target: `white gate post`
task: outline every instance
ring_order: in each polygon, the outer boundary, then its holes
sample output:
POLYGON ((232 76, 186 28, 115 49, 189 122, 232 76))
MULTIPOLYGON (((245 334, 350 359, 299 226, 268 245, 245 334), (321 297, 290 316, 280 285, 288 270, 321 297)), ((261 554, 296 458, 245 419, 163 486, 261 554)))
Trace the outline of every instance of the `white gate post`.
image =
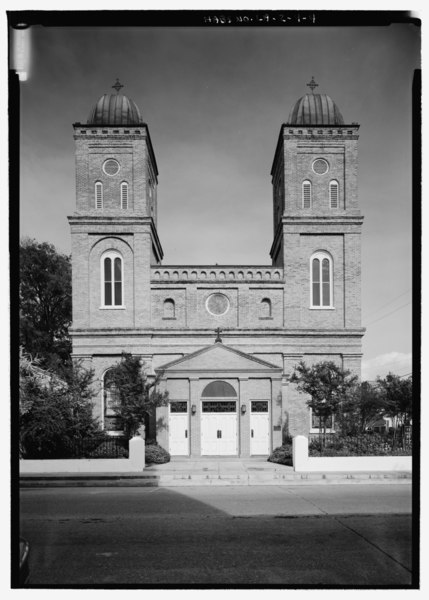
POLYGON ((301 471, 306 470, 308 459, 308 438, 302 435, 298 435, 293 438, 293 446, 292 450, 293 458, 293 467, 295 471, 301 471))
POLYGON ((145 466, 145 440, 141 436, 137 435, 129 440, 129 459, 130 463, 135 469, 137 471, 143 470, 145 466))

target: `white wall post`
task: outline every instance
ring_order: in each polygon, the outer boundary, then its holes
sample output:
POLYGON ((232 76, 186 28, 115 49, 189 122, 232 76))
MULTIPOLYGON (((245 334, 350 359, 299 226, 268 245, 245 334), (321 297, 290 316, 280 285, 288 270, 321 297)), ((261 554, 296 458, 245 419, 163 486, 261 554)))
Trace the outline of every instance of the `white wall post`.
POLYGON ((295 471, 301 471, 306 469, 308 458, 308 438, 299 434, 298 436, 293 437, 293 445, 292 449, 293 461, 293 467, 295 471))
POLYGON ((145 466, 145 440, 141 436, 137 435, 129 440, 129 458, 130 464, 136 471, 143 470, 145 466))

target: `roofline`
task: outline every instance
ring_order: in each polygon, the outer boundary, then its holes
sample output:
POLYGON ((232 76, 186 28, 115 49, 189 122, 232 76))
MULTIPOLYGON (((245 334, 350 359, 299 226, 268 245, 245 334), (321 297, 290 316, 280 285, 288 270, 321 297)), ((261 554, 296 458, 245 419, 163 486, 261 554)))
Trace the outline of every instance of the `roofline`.
POLYGON ((271 264, 261 265, 249 264, 245 265, 239 264, 230 264, 226 265, 212 264, 205 265, 189 264, 162 264, 161 268, 214 268, 218 269, 225 268, 259 268, 264 269, 283 270, 283 267, 276 267, 271 264))
POLYGON ((123 125, 125 124, 117 124, 107 123, 109 124, 101 123, 82 123, 78 122, 72 123, 73 127, 108 127, 116 128, 121 127, 138 127, 147 126, 146 122, 141 121, 143 122, 123 125))
MULTIPOLYGON (((168 370, 175 365, 205 353, 217 346, 220 346, 227 350, 247 359, 253 361, 262 366, 265 367, 282 372, 283 368, 243 352, 232 347, 224 344, 221 342, 214 342, 213 344, 203 347, 198 350, 166 364, 154 369, 156 373, 162 373, 168 370)), ((221 368, 216 370, 222 370, 221 368)))
POLYGON ((315 127, 331 129, 346 128, 352 127, 360 129, 360 124, 356 123, 346 124, 348 123, 340 124, 329 124, 307 123, 291 123, 285 122, 287 123, 283 123, 281 127, 315 127))

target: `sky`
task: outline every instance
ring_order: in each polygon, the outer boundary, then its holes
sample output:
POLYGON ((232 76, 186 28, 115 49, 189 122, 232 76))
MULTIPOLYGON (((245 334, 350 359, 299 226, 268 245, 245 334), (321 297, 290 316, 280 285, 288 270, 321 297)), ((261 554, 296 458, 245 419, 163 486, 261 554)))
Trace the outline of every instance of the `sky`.
POLYGON ((269 252, 273 238, 271 168, 279 132, 296 100, 309 91, 306 85, 313 75, 318 85, 317 92, 331 95, 347 123, 360 123, 359 158, 359 201, 364 220, 362 239, 362 325, 368 328, 363 340, 363 378, 372 380, 391 371, 400 375, 411 373, 411 276, 412 270, 411 199, 411 101, 413 70, 420 67, 420 32, 414 25, 398 24, 392 26, 272 28, 108 27, 31 27, 31 62, 28 80, 21 83, 20 172, 21 181, 20 216, 21 235, 53 243, 60 252, 70 253, 70 233, 66 217, 74 212, 75 190, 73 123, 86 121, 91 108, 102 94, 111 92, 117 76, 125 87, 121 91, 136 102, 150 131, 159 170, 158 201, 158 231, 164 251, 163 264, 270 264, 269 252))

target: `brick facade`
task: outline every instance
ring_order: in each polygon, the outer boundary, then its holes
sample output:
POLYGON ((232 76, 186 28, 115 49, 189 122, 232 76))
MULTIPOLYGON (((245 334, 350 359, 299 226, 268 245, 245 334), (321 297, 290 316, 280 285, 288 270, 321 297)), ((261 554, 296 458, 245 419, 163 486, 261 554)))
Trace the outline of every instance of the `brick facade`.
MULTIPOLYGON (((269 448, 280 445, 285 435, 309 434, 310 418, 304 397, 288 379, 299 359, 311 363, 330 358, 359 375, 361 358, 360 287, 360 234, 362 222, 357 198, 357 125, 315 127, 282 125, 272 169, 274 239, 271 250, 272 265, 162 266, 162 250, 157 233, 157 167, 147 125, 129 126, 98 126, 75 124, 76 160, 76 212, 69 219, 72 237, 73 293, 73 355, 94 368, 99 387, 93 412, 103 420, 103 377, 107 369, 118 361, 123 351, 142 357, 149 376, 160 375, 160 388, 168 390, 170 400, 187 401, 189 425, 189 455, 201 455, 201 393, 210 381, 223 380, 231 384, 237 393, 237 446, 239 456, 251 455, 251 400, 266 400, 269 404, 269 448), (332 262, 331 307, 311 307, 311 258, 316 252, 324 252, 332 262), (122 259, 122 306, 104 306, 104 256, 109 252, 122 259), (329 208, 329 181, 338 182, 338 207, 329 208), (302 181, 311 181, 311 207, 303 208, 302 181), (119 162, 119 172, 114 175, 105 174, 103 166, 109 158, 119 162), (120 182, 128 183, 128 208, 120 208, 120 182), (96 208, 94 185, 100 181, 103 186, 103 208, 96 208), (313 162, 321 158, 327 161, 329 170, 320 174, 314 171, 313 162), (214 344, 216 328, 221 327, 222 343, 214 344)), ((150 430, 164 448, 169 448, 169 406, 158 408, 151 421, 150 430)))

